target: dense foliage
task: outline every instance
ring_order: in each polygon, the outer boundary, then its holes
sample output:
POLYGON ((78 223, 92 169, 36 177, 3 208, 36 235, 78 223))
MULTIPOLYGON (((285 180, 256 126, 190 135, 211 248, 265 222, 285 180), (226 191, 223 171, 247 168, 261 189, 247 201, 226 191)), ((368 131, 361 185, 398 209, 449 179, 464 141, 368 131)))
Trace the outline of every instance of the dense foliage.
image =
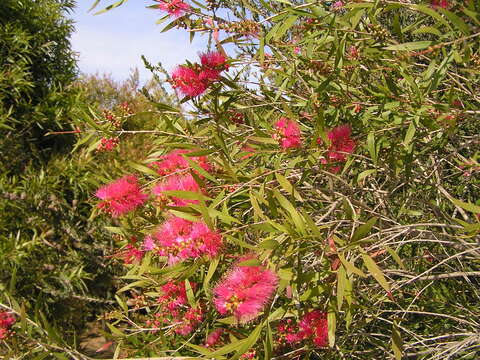
MULTIPOLYGON (((110 339, 98 348, 100 354, 112 345, 116 357, 182 357, 212 359, 319 359, 417 358, 422 359, 476 359, 480 351, 478 319, 480 236, 479 161, 480 8, 477 2, 365 1, 210 1, 158 0, 150 6, 168 23, 164 31, 177 27, 196 35, 208 35, 210 46, 196 59, 187 59, 169 74, 160 67, 148 65, 178 95, 178 102, 162 94, 146 112, 132 112, 126 103, 76 123, 81 134, 77 145, 88 160, 94 156, 99 165, 88 181, 98 184, 91 221, 111 221, 106 227, 125 266, 115 306, 101 317, 110 331, 110 339)), ((64 351, 74 358, 85 357, 71 346, 64 351)), ((54 345, 58 354, 63 345, 60 338, 54 345)), ((122 0, 108 6, 108 10, 127 2, 122 0)))

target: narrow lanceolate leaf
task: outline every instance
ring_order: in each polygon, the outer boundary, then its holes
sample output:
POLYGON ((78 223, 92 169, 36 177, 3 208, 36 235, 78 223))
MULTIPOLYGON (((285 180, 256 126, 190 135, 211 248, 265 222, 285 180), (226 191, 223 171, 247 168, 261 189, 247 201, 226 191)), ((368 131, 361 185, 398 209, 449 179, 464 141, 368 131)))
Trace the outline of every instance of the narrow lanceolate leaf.
POLYGON ((404 357, 402 357, 403 353, 403 343, 402 341, 400 332, 399 332, 397 327, 394 322, 392 330, 392 349, 396 360, 400 360, 404 357))
POLYGON ((366 277, 366 274, 362 271, 356 267, 350 262, 339 252, 337 254, 342 264, 345 268, 346 269, 348 274, 356 274, 361 277, 366 277))
POLYGON ((364 238, 371 230, 372 228, 376 223, 378 219, 377 217, 374 217, 370 219, 365 223, 357 228, 352 236, 352 242, 357 241, 364 238))
POLYGON ((393 45, 392 45, 385 47, 385 50, 400 51, 408 51, 419 50, 427 48, 433 44, 433 42, 431 41, 418 41, 414 42, 409 42, 401 44, 393 45))
POLYGON ((346 283, 347 283, 346 271, 344 267, 345 266, 340 266, 337 272, 337 305, 339 312, 341 308, 343 303, 345 292, 346 287, 347 287, 346 283))
POLYGON ((211 260, 209 266, 207 273, 203 282, 203 288, 205 292, 205 293, 209 293, 209 284, 214 274, 219 263, 219 258, 215 258, 211 260))
POLYGON ((381 270, 375 262, 368 254, 363 251, 362 252, 362 257, 365 265, 369 272, 375 279, 385 290, 386 292, 390 292, 390 286, 386 279, 385 278, 383 273, 381 270))
POLYGON ((258 340, 259 337, 264 325, 264 323, 260 323, 253 331, 248 337, 242 345, 238 349, 234 357, 232 357, 232 360, 238 359, 242 355, 255 345, 258 340))
POLYGON ((449 199, 457 206, 458 206, 464 209, 473 213, 478 214, 480 213, 480 206, 470 203, 469 203, 459 200, 453 198, 449 199))
POLYGON ((336 314, 334 306, 332 301, 330 301, 328 309, 327 322, 328 320, 328 338, 329 348, 333 348, 335 344, 336 323, 336 314))

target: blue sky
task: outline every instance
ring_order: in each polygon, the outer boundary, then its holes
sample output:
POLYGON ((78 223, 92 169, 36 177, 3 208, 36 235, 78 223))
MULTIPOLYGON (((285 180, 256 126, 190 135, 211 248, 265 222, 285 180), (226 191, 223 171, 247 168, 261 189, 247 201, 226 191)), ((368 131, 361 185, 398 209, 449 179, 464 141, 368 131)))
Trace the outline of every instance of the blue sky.
POLYGON ((78 0, 76 9, 72 15, 76 30, 71 39, 73 49, 79 53, 79 66, 81 71, 85 73, 110 73, 117 81, 127 78, 133 68, 137 67, 140 72, 140 78, 143 83, 150 78, 149 71, 145 69, 140 58, 142 54, 153 64, 161 62, 166 69, 170 71, 178 64, 183 63, 185 59, 196 61, 198 52, 205 50, 207 37, 196 36, 193 43, 189 43, 189 37, 187 31, 173 29, 165 33, 159 32, 169 21, 158 25, 154 24, 164 13, 159 10, 149 9, 145 7, 154 3, 154 1, 142 0, 131 0, 119 7, 108 12, 98 15, 93 15, 94 12, 114 2, 102 0, 94 11, 87 13, 94 0, 78 0))

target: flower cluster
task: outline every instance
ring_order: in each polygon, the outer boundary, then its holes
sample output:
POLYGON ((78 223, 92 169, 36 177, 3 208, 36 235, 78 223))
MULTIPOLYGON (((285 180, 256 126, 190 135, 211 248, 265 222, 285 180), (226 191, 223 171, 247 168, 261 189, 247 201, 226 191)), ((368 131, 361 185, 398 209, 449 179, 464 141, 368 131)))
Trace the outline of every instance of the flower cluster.
POLYGON ((298 324, 290 319, 288 319, 279 323, 277 329, 278 333, 278 337, 277 341, 281 344, 295 344, 307 340, 311 340, 316 347, 326 347, 328 344, 328 328, 327 313, 319 310, 314 310, 304 315, 298 324))
POLYGON ((190 5, 182 0, 157 0, 155 1, 159 2, 158 6, 161 10, 165 11, 171 16, 178 17, 182 16, 190 9, 190 5))
POLYGON ((449 3, 448 0, 431 0, 431 5, 433 8, 437 8, 440 7, 446 9, 449 7, 449 3))
POLYGON ((196 63, 192 65, 179 65, 173 72, 171 76, 172 80, 171 81, 173 88, 178 89, 183 95, 193 97, 198 96, 205 92, 210 85, 220 79, 221 72, 228 69, 227 59, 226 56, 219 52, 209 52, 200 54, 200 58, 201 64, 196 63))
POLYGON ((97 151, 106 151, 108 152, 113 150, 119 143, 119 139, 115 137, 113 138, 107 138, 103 137, 97 147, 97 151))
POLYGON ((12 314, 5 311, 0 311, 0 340, 2 340, 8 337, 11 333, 10 329, 12 326, 16 321, 15 317, 12 314))
MULTIPOLYGON (((178 149, 180 150, 175 150, 163 156, 157 161, 151 163, 150 166, 156 170, 159 175, 164 176, 173 174, 179 172, 185 171, 189 169, 190 165, 183 155, 187 155, 193 151, 183 150, 178 149)), ((189 158, 190 160, 196 163, 207 172, 211 172, 212 167, 209 163, 206 156, 194 156, 189 158)))
POLYGON ((141 191, 137 178, 132 175, 127 175, 107 185, 103 186, 97 190, 96 195, 99 199, 103 200, 98 205, 98 207, 109 214, 114 217, 118 217, 131 211, 142 205, 146 200, 149 197, 141 191))
POLYGON ((281 117, 274 125, 275 133, 273 137, 278 141, 283 150, 294 148, 299 148, 301 145, 301 132, 298 123, 285 117, 281 117))
POLYGON ((151 247, 152 240, 159 255, 168 257, 168 264, 174 264, 182 260, 199 258, 205 255, 211 257, 215 257, 220 251, 222 247, 222 238, 220 234, 209 229, 207 225, 203 222, 194 222, 177 217, 171 217, 161 225, 159 229, 151 236, 146 239, 147 246, 151 247))
POLYGON ((241 263, 234 266, 218 284, 213 290, 214 298, 214 304, 219 313, 223 315, 232 314, 239 323, 245 323, 252 320, 258 316, 275 291, 278 283, 278 276, 272 271, 267 269, 262 266, 242 266, 241 263))
MULTIPOLYGON (((351 137, 351 129, 349 125, 342 125, 333 129, 327 133, 328 145, 327 153, 326 158, 320 160, 324 164, 328 164, 336 162, 345 162, 347 158, 347 155, 353 153, 356 146, 355 141, 351 137)), ((323 143, 322 138, 317 138, 317 144, 322 145, 323 143)), ((336 172, 340 169, 335 167, 331 170, 336 172)))
MULTIPOLYGON (((160 311, 155 314, 155 320, 146 323, 149 325, 153 325, 159 327, 164 324, 174 325, 174 332, 184 336, 190 334, 200 324, 203 319, 203 311, 200 306, 194 307, 189 306, 187 296, 185 283, 170 281, 160 288, 162 294, 158 299, 158 303, 160 306, 160 311)), ((197 285, 196 283, 190 283, 193 292, 196 289, 197 285)))

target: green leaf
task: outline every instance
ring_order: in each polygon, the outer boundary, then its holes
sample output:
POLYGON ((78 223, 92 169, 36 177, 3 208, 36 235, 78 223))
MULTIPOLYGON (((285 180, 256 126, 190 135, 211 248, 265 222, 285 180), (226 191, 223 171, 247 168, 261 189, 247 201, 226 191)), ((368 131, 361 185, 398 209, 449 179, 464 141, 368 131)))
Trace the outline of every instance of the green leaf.
POLYGON ((332 301, 330 301, 328 307, 327 322, 328 320, 328 336, 329 348, 333 348, 335 344, 336 323, 336 314, 334 306, 332 301))
POLYGON ((371 131, 367 136, 367 148, 369 152, 373 162, 376 166, 377 162, 377 157, 375 141, 375 136, 373 131, 371 131))
POLYGON ((280 185, 289 195, 293 195, 297 200, 302 201, 304 201, 303 200, 299 193, 295 189, 293 186, 283 175, 277 172, 276 171, 275 176, 280 185))
POLYGON ((390 286, 386 279, 385 278, 382 271, 381 270, 375 262, 367 253, 362 250, 361 253, 364 263, 367 268, 369 272, 385 290, 387 293, 390 292, 390 286))
POLYGON ((192 308, 195 308, 196 306, 195 298, 194 295, 193 290, 190 283, 188 279, 185 279, 184 281, 185 285, 186 293, 189 304, 192 308))
POLYGON ((107 327, 109 328, 113 335, 120 336, 120 337, 124 337, 125 335, 123 332, 111 324, 107 322, 106 323, 107 327))
POLYGON ((480 213, 480 206, 470 203, 469 203, 459 200, 452 198, 449 199, 455 204, 455 205, 473 213, 478 214, 480 213))
MULTIPOLYGON (((99 11, 94 14, 94 15, 98 15, 104 13, 113 9, 117 7, 122 5, 123 4, 129 0, 120 0, 108 6, 102 10, 99 11)), ((93 9, 97 4, 93 4, 95 5, 91 8, 93 9)))
POLYGON ((281 195, 279 191, 273 189, 273 193, 282 207, 289 212, 290 215, 294 223, 294 224, 301 234, 306 235, 306 231, 304 221, 293 205, 282 195, 281 195))
POLYGON ((439 11, 445 15, 458 29, 466 35, 470 35, 470 29, 468 25, 458 16, 452 12, 446 9, 444 9, 440 7, 438 10, 439 11))
POLYGON ((211 260, 209 266, 207 273, 203 282, 203 288, 205 293, 207 294, 210 292, 209 289, 209 285, 210 281, 214 274, 216 270, 219 263, 219 259, 218 257, 211 260))
POLYGON ((410 51, 423 49, 427 48, 433 44, 433 42, 431 41, 417 41, 413 42, 409 42, 401 44, 393 45, 388 46, 384 48, 385 50, 400 51, 410 51))
POLYGON ((393 323, 392 332, 392 349, 396 360, 402 360, 403 356, 403 344, 400 332, 399 332, 397 327, 395 323, 393 323))
POLYGON ((250 259, 242 261, 239 264, 238 262, 238 266, 261 266, 262 264, 259 260, 254 258, 255 259, 250 259))
POLYGON ((376 173, 378 171, 375 169, 369 169, 360 173, 357 178, 357 183, 361 183, 365 178, 372 174, 376 173))
POLYGON ((271 239, 269 240, 265 240, 261 242, 258 246, 259 248, 268 249, 272 250, 278 247, 279 245, 278 241, 271 239))
POLYGON ((351 239, 352 242, 355 242, 359 240, 364 238, 370 231, 372 228, 376 223, 378 219, 378 217, 374 217, 370 219, 369 219, 366 223, 358 227, 354 232, 351 239))
POLYGON ((234 360, 238 359, 242 355, 255 345, 259 337, 264 325, 264 323, 262 322, 252 331, 248 337, 242 344, 238 349, 236 353, 231 359, 234 360))
POLYGON ((346 269, 348 274, 356 274, 361 277, 366 277, 366 274, 362 271, 356 267, 352 263, 345 259, 345 258, 342 253, 338 252, 337 255, 339 258, 341 262, 346 269))
POLYGON ((130 167, 136 170, 145 174, 153 176, 157 178, 158 177, 159 177, 158 173, 154 170, 153 169, 141 164, 133 163, 135 162, 128 161, 127 164, 130 167))
POLYGON ((337 272, 337 304, 338 310, 339 312, 341 308, 343 303, 345 292, 346 286, 347 288, 346 282, 348 281, 346 275, 346 271, 344 267, 345 266, 340 266, 337 272))

